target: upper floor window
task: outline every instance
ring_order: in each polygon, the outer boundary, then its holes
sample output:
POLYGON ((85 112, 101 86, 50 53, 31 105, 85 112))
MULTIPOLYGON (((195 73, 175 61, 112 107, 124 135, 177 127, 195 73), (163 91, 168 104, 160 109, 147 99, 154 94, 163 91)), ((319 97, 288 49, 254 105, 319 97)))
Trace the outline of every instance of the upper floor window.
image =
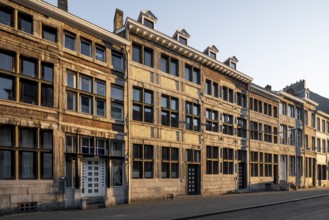
POLYGON ((228 101, 232 103, 234 102, 233 97, 233 89, 228 88, 224 86, 222 88, 222 99, 226 101, 228 101))
POLYGON ((174 76, 178 76, 179 74, 179 69, 178 60, 167 56, 165 55, 161 55, 161 71, 168 73, 174 76))
POLYGON ((124 69, 124 62, 123 55, 120 53, 112 51, 112 62, 113 68, 114 70, 123 71, 124 69))
POLYGON ((106 51, 104 47, 99 45, 96 45, 95 50, 95 58, 100 61, 105 62, 106 60, 106 54, 105 50, 106 51))
POLYGON ((218 128, 219 121, 218 120, 218 111, 213 110, 209 109, 206 109, 206 130, 216 132, 218 132, 219 129, 218 128))
POLYGON ((186 129, 190 130, 199 131, 200 129, 200 105, 194 103, 188 102, 186 102, 186 129))
POLYGON ((296 119, 301 120, 302 120, 302 109, 298 107, 296 107, 296 119))
POLYGON ((211 58, 216 59, 216 53, 210 52, 209 55, 211 58))
POLYGON ((283 115, 287 115, 286 108, 286 103, 284 102, 280 102, 280 113, 283 115))
POLYGON ((64 42, 65 48, 75 51, 76 49, 76 35, 68 32, 65 32, 64 35, 64 42))
POLYGON ((285 125, 280 125, 280 143, 283 144, 287 144, 287 126, 285 125))
POLYGON ((317 124, 316 122, 317 126, 317 130, 320 131, 321 124, 320 123, 320 118, 317 118, 317 124))
POLYGON ((276 118, 278 118, 278 109, 275 105, 273 108, 273 116, 276 118))
POLYGON ((153 92, 149 90, 144 89, 135 87, 134 89, 133 87, 133 120, 143 121, 146 122, 153 123, 153 92))
POLYGON ((6 70, 7 71, 14 72, 15 70, 15 54, 11 52, 1 51, 0 49, 0 69, 6 70))
POLYGON ((5 6, 1 4, 0 7, 0 23, 5 25, 13 27, 14 25, 14 19, 12 18, 14 18, 13 14, 14 16, 14 10, 12 8, 8 7, 5 6))
POLYGON ((21 73, 28 76, 32 77, 36 77, 38 73, 37 65, 38 65, 37 59, 29 58, 25 57, 21 57, 21 73))
POLYGON ((241 106, 245 108, 246 108, 247 104, 247 98, 245 94, 238 92, 237 93, 237 105, 241 106))
POLYGON ((238 137, 246 138, 246 130, 247 128, 246 119, 241 118, 237 118, 237 133, 238 137))
POLYGON ((313 112, 311 115, 311 125, 314 129, 315 127, 315 115, 313 112))
POLYGON ((218 88, 219 88, 218 83, 214 82, 210 80, 206 80, 206 92, 207 94, 218 98, 219 97, 219 93, 218 88))
POLYGON ((0 75, 0 99, 13 100, 15 100, 15 81, 13 77, 8 76, 4 76, 0 75))
POLYGON ((152 29, 154 29, 154 22, 148 19, 144 18, 144 25, 152 29))
POLYGON ((198 84, 200 84, 200 70, 197 68, 191 66, 187 64, 185 64, 185 79, 191 82, 198 84))
POLYGON ((288 107, 288 116, 292 118, 296 117, 295 116, 295 110, 294 106, 289 104, 288 107))
POLYGON ((173 97, 169 96, 163 95, 161 99, 161 103, 162 109, 161 113, 162 125, 164 125, 174 127, 178 127, 179 123, 178 109, 179 103, 178 98, 173 97))
POLYGON ((19 12, 18 15, 18 29, 27 33, 32 34, 33 34, 33 16, 23 13, 19 12))
POLYGON ((179 42, 183 44, 187 45, 187 39, 185 37, 179 36, 179 42))
POLYGON ((145 65, 151 67, 153 67, 153 50, 150 48, 145 47, 140 45, 134 44, 133 43, 132 60, 134 61, 145 65))
POLYGON ((80 43, 80 51, 82 55, 83 53, 83 55, 91 57, 91 41, 83 38, 81 38, 80 43))
POLYGON ((227 114, 222 114, 222 123, 223 121, 222 130, 223 134, 234 135, 233 122, 233 115, 227 114))
POLYGON ((112 100, 111 107, 111 118, 114 118, 112 119, 123 121, 124 113, 123 103, 124 99, 124 94, 123 87, 115 85, 111 85, 111 96, 112 100))
POLYGON ((53 27, 47 26, 43 24, 42 27, 42 38, 55 43, 57 42, 57 29, 53 27))

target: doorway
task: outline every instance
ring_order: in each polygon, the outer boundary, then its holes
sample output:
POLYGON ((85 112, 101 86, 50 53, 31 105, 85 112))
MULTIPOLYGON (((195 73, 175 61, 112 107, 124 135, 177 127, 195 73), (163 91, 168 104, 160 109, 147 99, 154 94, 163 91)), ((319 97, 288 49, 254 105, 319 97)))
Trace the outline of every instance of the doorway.
POLYGON ((280 180, 282 180, 286 182, 287 180, 287 157, 286 155, 282 155, 280 158, 280 180))
POLYGON ((239 189, 245 189, 247 184, 246 185, 247 180, 246 169, 247 165, 246 167, 246 163, 239 163, 238 171, 239 177, 238 182, 239 180, 239 189))
POLYGON ((88 158, 84 158, 82 161, 82 193, 86 197, 94 197, 105 196, 106 183, 105 181, 106 175, 106 171, 105 160, 100 159, 88 158))
POLYGON ((199 195, 200 193, 200 186, 201 180, 200 169, 200 165, 196 164, 188 164, 188 188, 188 195, 199 195))

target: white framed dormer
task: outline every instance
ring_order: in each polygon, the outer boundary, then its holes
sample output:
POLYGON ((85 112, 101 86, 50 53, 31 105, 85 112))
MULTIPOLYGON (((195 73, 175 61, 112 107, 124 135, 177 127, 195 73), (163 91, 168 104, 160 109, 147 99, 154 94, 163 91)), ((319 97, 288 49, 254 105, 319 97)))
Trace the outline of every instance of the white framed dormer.
POLYGON ((230 57, 224 61, 224 65, 225 64, 233 69, 236 69, 237 67, 237 63, 239 62, 237 58, 235 56, 231 56, 233 57, 230 57))
POLYGON ((138 20, 138 22, 139 22, 152 29, 155 29, 155 25, 156 25, 158 19, 156 17, 150 10, 142 10, 140 13, 138 20))
POLYGON ((177 40, 178 41, 183 44, 188 45, 188 40, 190 37, 190 36, 186 30, 184 29, 178 29, 173 36, 173 38, 177 40))
POLYGON ((217 55, 219 51, 215 45, 210 45, 212 46, 209 46, 205 49, 203 53, 210 57, 211 57, 211 58, 216 60, 217 59, 217 55))

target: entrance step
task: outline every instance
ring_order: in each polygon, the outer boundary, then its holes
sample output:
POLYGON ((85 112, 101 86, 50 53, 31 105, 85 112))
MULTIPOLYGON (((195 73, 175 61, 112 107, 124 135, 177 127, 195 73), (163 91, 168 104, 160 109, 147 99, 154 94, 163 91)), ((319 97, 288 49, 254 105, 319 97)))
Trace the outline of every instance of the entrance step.
POLYGON ((92 209, 105 208, 104 198, 102 197, 89 197, 91 198, 87 198, 86 203, 86 208, 88 209, 92 209))

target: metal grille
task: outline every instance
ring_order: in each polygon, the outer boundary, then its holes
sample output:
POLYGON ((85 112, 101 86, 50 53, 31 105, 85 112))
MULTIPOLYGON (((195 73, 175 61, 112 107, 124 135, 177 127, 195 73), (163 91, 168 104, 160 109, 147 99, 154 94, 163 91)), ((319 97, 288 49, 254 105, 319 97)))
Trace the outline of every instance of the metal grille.
POLYGON ((37 204, 36 202, 32 202, 30 203, 18 203, 18 212, 33 212, 37 211, 37 204))

